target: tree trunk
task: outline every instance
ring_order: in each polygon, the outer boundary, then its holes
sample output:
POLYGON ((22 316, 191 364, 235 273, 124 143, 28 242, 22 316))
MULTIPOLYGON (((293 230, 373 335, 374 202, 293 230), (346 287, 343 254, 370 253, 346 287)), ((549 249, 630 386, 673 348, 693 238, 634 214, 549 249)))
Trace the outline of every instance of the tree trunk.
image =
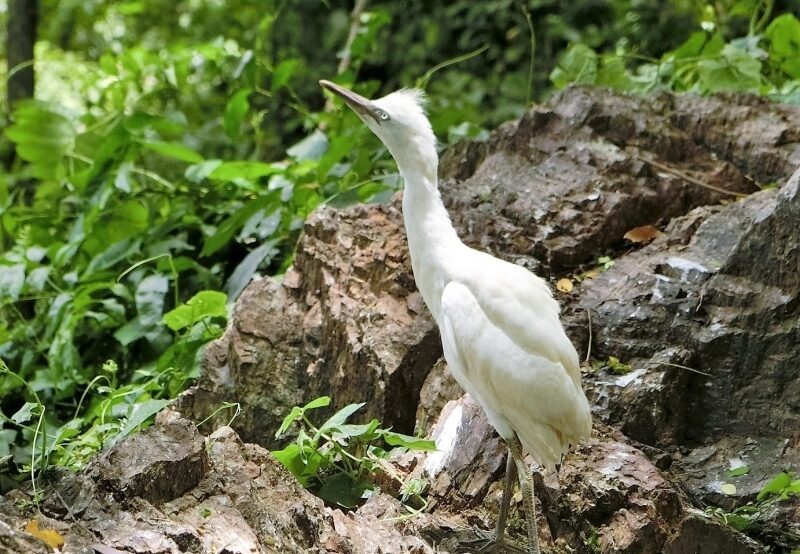
POLYGON ((7 95, 9 111, 17 100, 33 97, 34 85, 33 51, 36 38, 37 8, 37 0, 10 0, 7 27, 7 41, 6 46, 8 57, 8 72, 7 95))

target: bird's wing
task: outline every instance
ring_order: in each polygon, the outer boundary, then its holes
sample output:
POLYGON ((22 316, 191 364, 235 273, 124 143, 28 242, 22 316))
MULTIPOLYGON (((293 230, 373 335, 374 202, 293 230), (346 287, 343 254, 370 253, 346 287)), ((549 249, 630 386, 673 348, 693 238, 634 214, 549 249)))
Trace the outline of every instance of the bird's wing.
POLYGON ((509 263, 480 252, 472 251, 475 259, 454 279, 468 287, 488 319, 523 349, 561 364, 576 384, 580 384, 579 357, 573 345, 564 332, 559 316, 560 309, 549 288, 543 280, 521 266, 509 263))
POLYGON ((558 308, 544 285, 524 280, 528 273, 525 269, 521 275, 512 269, 506 279, 484 264, 480 269, 481 275, 493 277, 488 282, 465 279, 454 280, 446 286, 442 296, 442 316, 440 325, 445 355, 457 380, 484 408, 490 421, 506 439, 516 433, 525 447, 541 465, 550 467, 558 462, 570 443, 575 443, 589 432, 591 421, 588 403, 580 385, 580 377, 573 378, 570 368, 577 370, 577 355, 564 334, 558 319, 558 308), (521 299, 535 302, 520 308, 521 299))

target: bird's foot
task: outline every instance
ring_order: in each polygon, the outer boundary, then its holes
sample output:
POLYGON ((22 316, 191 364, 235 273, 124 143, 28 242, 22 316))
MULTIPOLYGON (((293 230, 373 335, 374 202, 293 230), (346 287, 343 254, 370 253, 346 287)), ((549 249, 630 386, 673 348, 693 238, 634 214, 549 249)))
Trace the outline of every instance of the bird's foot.
POLYGON ((466 552, 478 554, 492 554, 513 553, 526 554, 527 550, 518 546, 505 537, 497 541, 495 533, 488 532, 477 528, 473 528, 478 537, 459 540, 459 552, 466 552))

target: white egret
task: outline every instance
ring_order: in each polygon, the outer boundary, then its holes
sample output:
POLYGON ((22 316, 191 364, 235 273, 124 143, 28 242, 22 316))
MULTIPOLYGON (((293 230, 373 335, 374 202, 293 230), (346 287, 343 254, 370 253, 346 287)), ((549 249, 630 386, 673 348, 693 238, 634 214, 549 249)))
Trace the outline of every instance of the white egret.
POLYGON ((558 305, 546 283, 528 270, 465 246, 458 237, 439 194, 437 182, 438 159, 435 136, 423 108, 423 93, 415 90, 401 90, 373 101, 324 79, 319 84, 342 98, 389 149, 405 182, 402 207, 415 282, 440 330, 445 357, 455 379, 483 407, 488 419, 507 444, 509 452, 504 490, 495 538, 486 547, 503 549, 506 520, 515 474, 519 476, 527 525, 529 553, 539 553, 532 478, 523 460, 523 447, 544 469, 557 465, 568 448, 589 434, 592 425, 589 404, 582 389, 578 355, 560 323, 558 305))

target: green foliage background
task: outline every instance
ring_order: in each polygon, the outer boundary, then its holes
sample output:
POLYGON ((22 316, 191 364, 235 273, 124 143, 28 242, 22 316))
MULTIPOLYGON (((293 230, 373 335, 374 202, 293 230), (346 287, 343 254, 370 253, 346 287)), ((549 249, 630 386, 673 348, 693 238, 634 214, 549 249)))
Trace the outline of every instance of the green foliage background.
MULTIPOLYGON (((197 377, 201 345, 221 334, 229 305, 255 274, 281 274, 291 262, 295 241, 307 215, 320 204, 385 201, 401 186, 396 171, 377 140, 346 110, 328 110, 316 80, 330 77, 371 97, 404 86, 425 85, 434 127, 443 144, 478 136, 570 83, 603 85, 626 91, 746 91, 800 104, 800 0, 732 0, 702 3, 685 0, 586 0, 566 3, 553 0, 370 1, 353 27, 350 2, 313 0, 42 0, 36 59, 37 99, 0 109, 0 159, 0 349, 0 470, 10 477, 55 463, 77 469, 95 452, 135 430, 197 377), (337 74, 351 28, 356 31, 348 50, 349 65, 337 74), (458 63, 444 63, 472 52, 458 63)), ((0 24, 5 25, 8 4, 0 0, 0 24)))

